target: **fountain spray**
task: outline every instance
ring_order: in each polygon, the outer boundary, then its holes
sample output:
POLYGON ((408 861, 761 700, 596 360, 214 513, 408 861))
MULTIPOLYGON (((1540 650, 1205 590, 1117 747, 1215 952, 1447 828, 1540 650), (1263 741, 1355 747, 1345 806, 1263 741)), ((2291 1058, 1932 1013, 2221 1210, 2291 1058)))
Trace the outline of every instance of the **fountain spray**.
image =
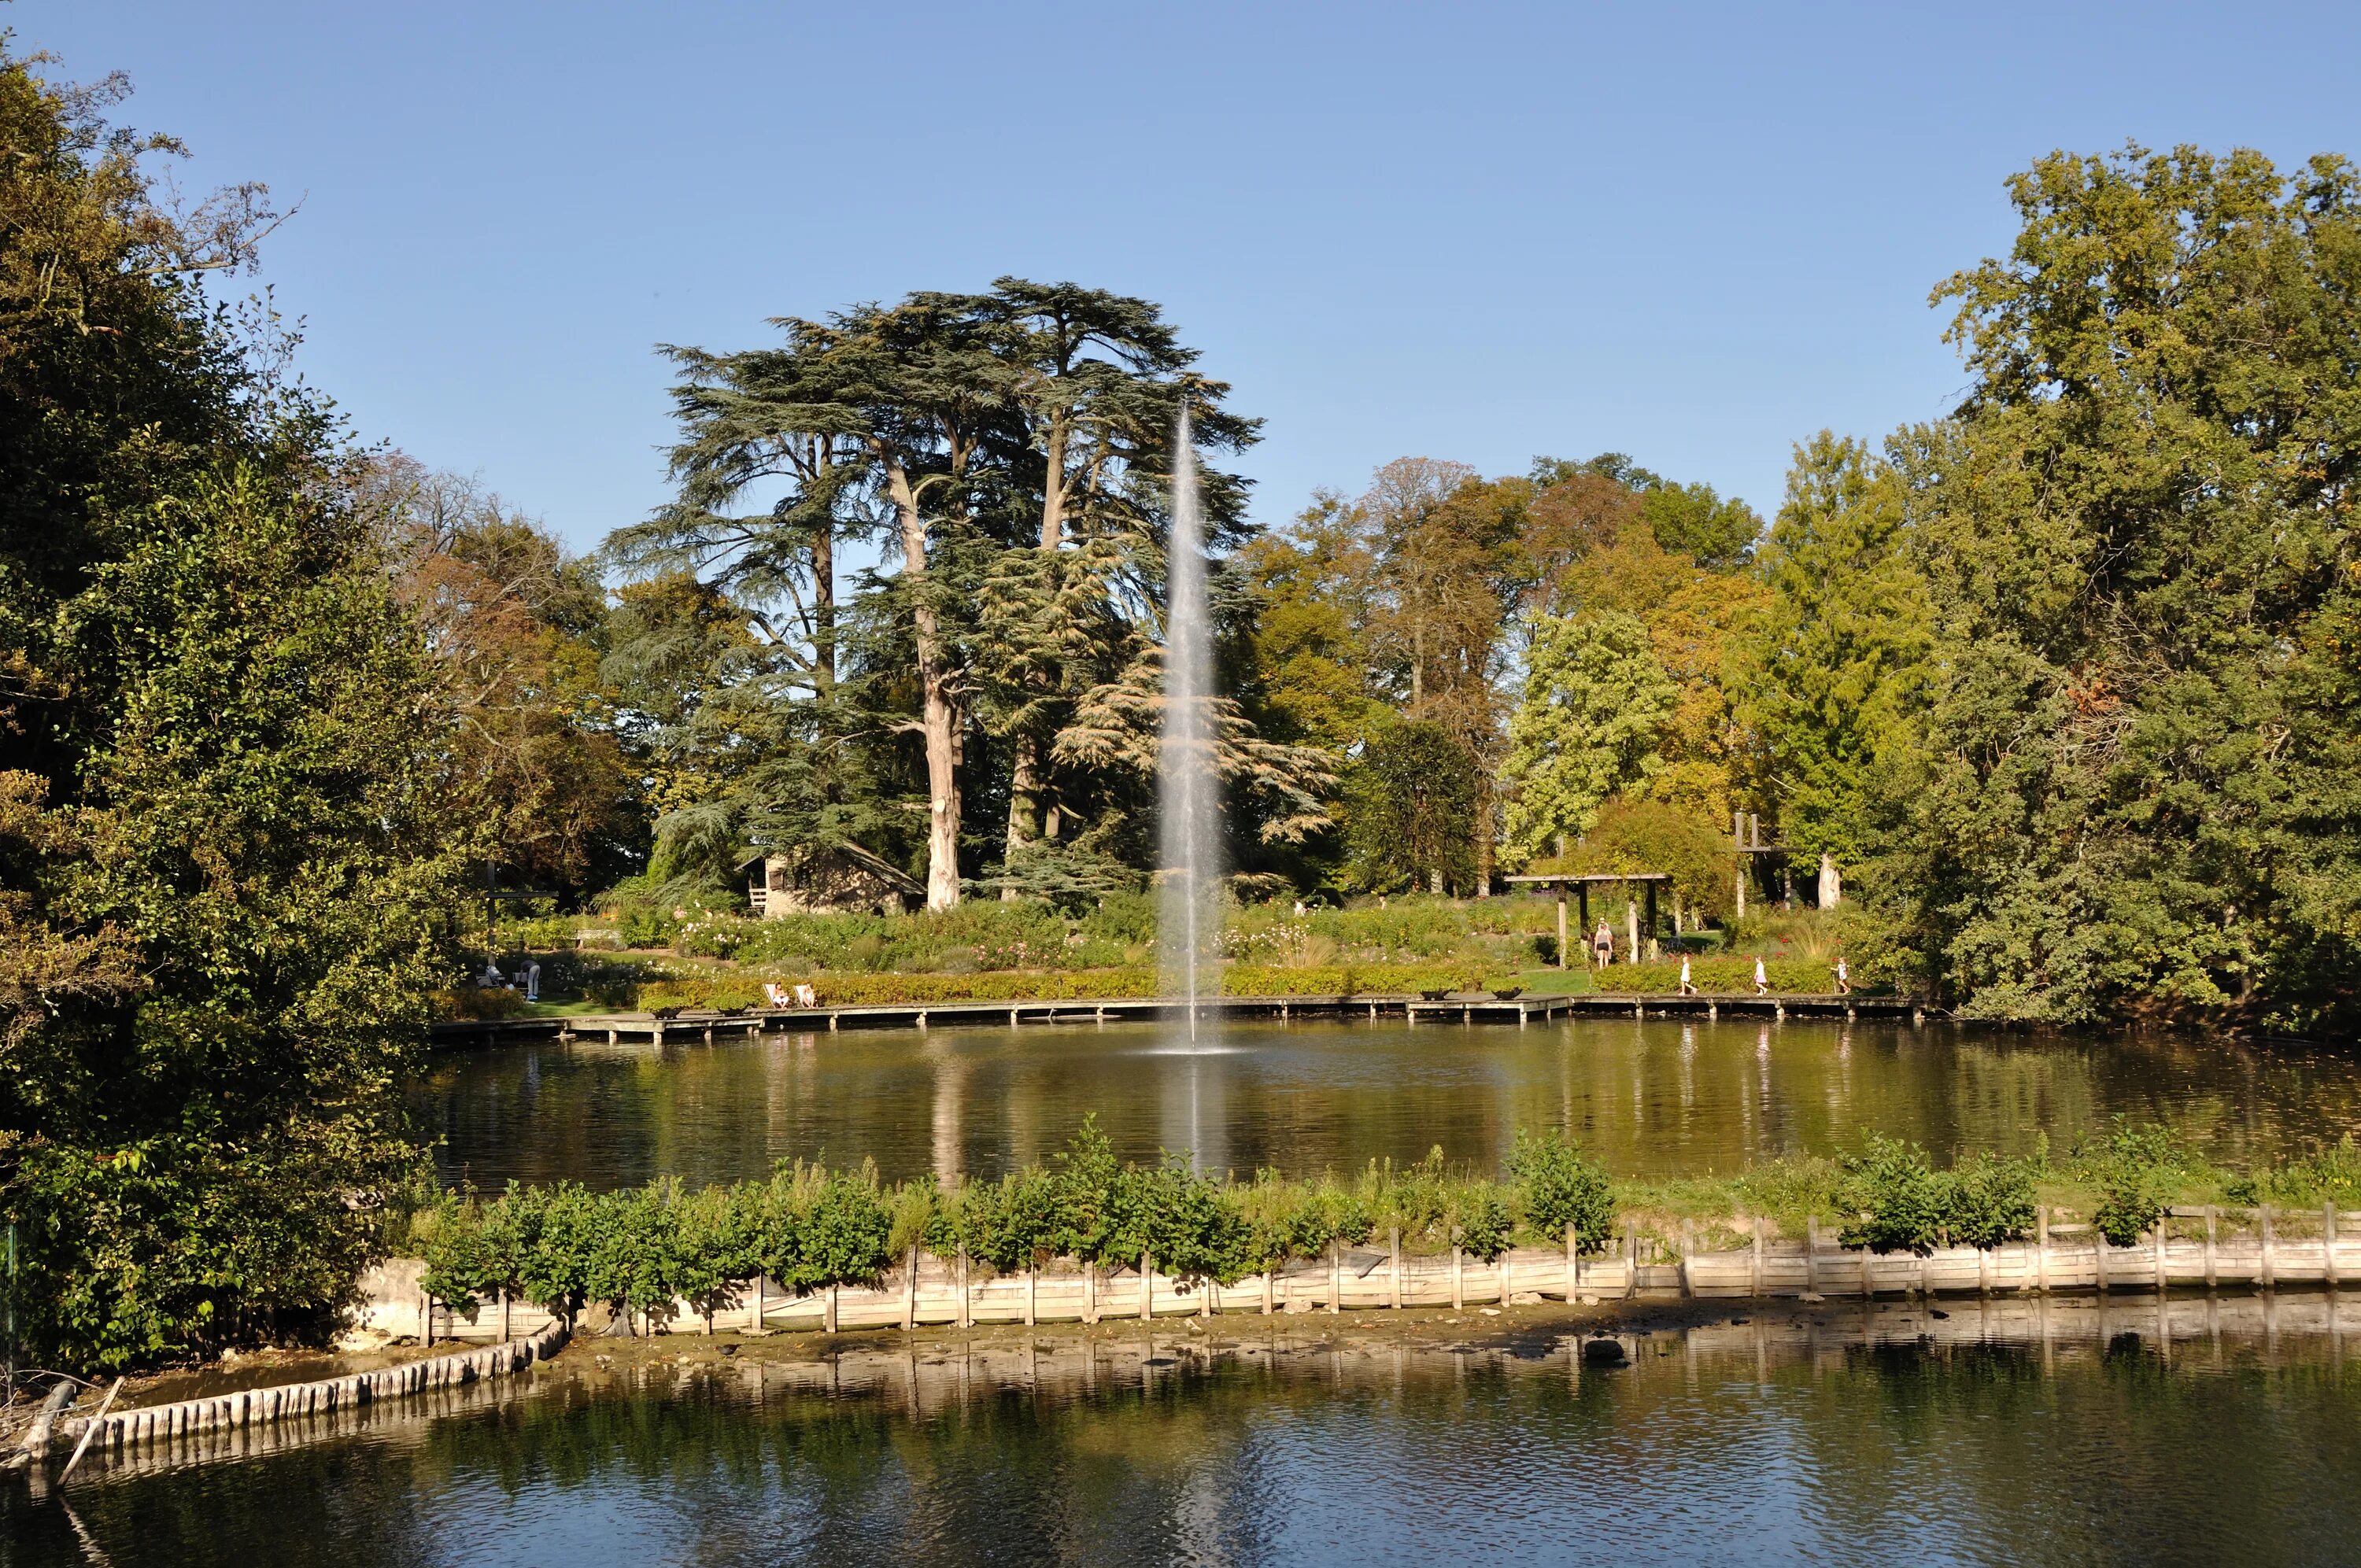
POLYGON ((1199 1018, 1201 989, 1217 995, 1220 865, 1219 776, 1202 510, 1189 417, 1184 402, 1175 435, 1167 582, 1164 716, 1159 762, 1160 845, 1159 941, 1165 988, 1186 998, 1191 1044, 1209 1039, 1213 1030, 1199 1018))

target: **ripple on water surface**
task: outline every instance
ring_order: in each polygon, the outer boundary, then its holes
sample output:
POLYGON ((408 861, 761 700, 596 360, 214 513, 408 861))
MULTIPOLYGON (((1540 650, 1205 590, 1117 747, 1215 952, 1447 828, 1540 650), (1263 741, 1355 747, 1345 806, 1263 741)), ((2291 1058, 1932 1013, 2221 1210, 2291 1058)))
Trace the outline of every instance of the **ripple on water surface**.
POLYGON ((1879 1309, 1875 1342, 1846 1314, 1715 1324, 1633 1339, 1630 1367, 1584 1371, 1554 1330, 1455 1349, 1383 1332, 1324 1341, 1282 1325, 1132 1332, 855 1342, 834 1360, 669 1356, 603 1365, 581 1346, 523 1389, 494 1389, 467 1411, 373 1421, 359 1434, 203 1467, 126 1467, 74 1483, 71 1510, 9 1497, 7 1563, 204 1565, 520 1563, 2301 1563, 2345 1561, 2361 1531, 2361 1378, 2317 1330, 2325 1310, 2292 1302, 2270 1334, 2201 1334, 2162 1355, 2134 1329, 2071 1319, 2048 1343, 1917 1343, 1906 1308, 1879 1309))

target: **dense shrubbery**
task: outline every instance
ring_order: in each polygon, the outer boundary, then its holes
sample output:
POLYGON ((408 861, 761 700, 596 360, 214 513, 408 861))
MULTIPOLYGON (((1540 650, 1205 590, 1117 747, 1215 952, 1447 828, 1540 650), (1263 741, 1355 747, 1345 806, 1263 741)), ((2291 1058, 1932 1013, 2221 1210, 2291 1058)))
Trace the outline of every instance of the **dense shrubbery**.
POLYGON ((1843 1178, 1834 1196, 1841 1211, 1856 1217, 1841 1230, 1842 1244, 1883 1253, 1905 1251, 1926 1255, 1940 1245, 1966 1245, 1987 1249, 2025 1235, 2036 1223, 2034 1168, 2030 1163, 1982 1155, 1960 1161, 1947 1172, 1932 1169, 1926 1151, 1914 1144, 1872 1135, 1862 1155, 1842 1164, 1843 1178))
POLYGON ((2245 1204, 2270 1203, 2308 1205, 2327 1202, 2361 1207, 2361 1150, 2348 1133, 2335 1146, 2225 1183, 2225 1192, 2231 1201, 2245 1204))
POLYGON ((2174 1193, 2191 1174, 2169 1131, 2159 1124, 2132 1125, 2119 1122, 2086 1161, 2102 1194, 2091 1222, 2114 1245, 2129 1245, 2160 1220, 2174 1193))
POLYGON ((765 1180, 692 1191, 669 1179, 616 1193, 514 1185, 495 1200, 445 1196, 414 1229, 427 1265, 423 1286, 440 1299, 462 1303, 503 1290, 570 1317, 590 1302, 661 1314, 678 1298, 708 1315, 757 1271, 796 1291, 874 1281, 914 1244, 1007 1273, 1063 1255, 1115 1266, 1149 1255, 1169 1275, 1228 1282, 1291 1259, 1323 1256, 1331 1245, 1372 1245, 1399 1229, 1407 1248, 1434 1252, 1456 1244, 1484 1261, 1498 1257, 1520 1232, 1556 1245, 1572 1224, 1584 1252, 1603 1252, 1614 1224, 1609 1179, 1565 1140, 1520 1136, 1506 1182, 1448 1168, 1439 1149, 1411 1167, 1374 1164, 1351 1179, 1291 1180, 1268 1169, 1243 1182, 1202 1176, 1176 1156, 1150 1167, 1121 1162, 1091 1120, 1051 1163, 943 1191, 929 1179, 887 1187, 870 1168, 839 1172, 796 1162, 765 1180))

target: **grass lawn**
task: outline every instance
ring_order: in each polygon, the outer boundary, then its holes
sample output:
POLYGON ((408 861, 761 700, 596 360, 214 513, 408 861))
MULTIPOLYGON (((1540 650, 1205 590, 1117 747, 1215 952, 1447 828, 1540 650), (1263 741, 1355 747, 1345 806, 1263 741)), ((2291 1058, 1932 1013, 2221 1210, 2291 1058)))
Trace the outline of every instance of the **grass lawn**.
POLYGON ((1514 978, 1516 984, 1522 986, 1528 994, 1537 996, 1587 995, 1596 990, 1588 965, 1562 970, 1554 968, 1537 969, 1519 972, 1514 978))

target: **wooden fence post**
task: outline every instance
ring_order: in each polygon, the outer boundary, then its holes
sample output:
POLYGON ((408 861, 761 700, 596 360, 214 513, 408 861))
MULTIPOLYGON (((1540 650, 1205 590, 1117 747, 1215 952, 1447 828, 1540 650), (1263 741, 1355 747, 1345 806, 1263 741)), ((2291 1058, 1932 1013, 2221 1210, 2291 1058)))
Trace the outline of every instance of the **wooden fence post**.
POLYGON ((840 1285, 832 1283, 828 1287, 824 1305, 824 1330, 831 1333, 837 1332, 839 1324, 840 1285))
POLYGON ((2048 1211, 2046 1205, 2037 1205, 2037 1247, 2035 1262, 2035 1288, 2045 1293, 2048 1288, 2048 1254, 2049 1250, 2048 1211))
POLYGON ((2108 1239, 2093 1220, 2090 1228, 2093 1240, 2096 1290, 2103 1296, 2109 1291, 2110 1284, 2107 1267, 2107 1255, 2108 1239))
POLYGON ((1023 1321, 1027 1326, 1035 1325, 1037 1321, 1038 1281, 1039 1271, 1038 1261, 1028 1260, 1027 1271, 1025 1305, 1023 1321))
POLYGON ((1819 1244, 1817 1212, 1807 1214, 1806 1228, 1806 1295, 1818 1297, 1817 1261, 1819 1244))
POLYGON ((1570 1303, 1575 1302, 1579 1294, 1580 1276, 1580 1263, 1576 1225, 1570 1222, 1565 1230, 1565 1270, 1566 1285, 1565 1299, 1570 1303))
POLYGON ((1758 1215, 1752 1219, 1752 1245, 1750 1275, 1750 1296, 1758 1299, 1763 1295, 1763 1275, 1765 1239, 1763 1220, 1758 1215))
POLYGON ((2168 1234, 2169 1209, 2158 1220, 2154 1232, 2154 1261, 2156 1288, 2160 1295, 2169 1289, 2168 1268, 2168 1234))
POLYGON ((1328 1310, 1333 1314, 1341 1312, 1342 1275, 1341 1261, 1341 1244, 1336 1238, 1331 1237, 1331 1263, 1328 1310))
POLYGON ((1094 1324, 1098 1321, 1095 1259, 1084 1257, 1083 1262, 1083 1320, 1086 1324, 1094 1324))
POLYGON ((2275 1288, 2276 1277, 2272 1205, 2264 1202, 2258 1209, 2260 1231, 2259 1282, 2264 1288, 2268 1289, 2275 1288))
POLYGON ((1463 1251, 1455 1232, 1453 1240, 1451 1272, 1452 1307, 1455 1311, 1464 1310, 1463 1266, 1463 1251))
POLYGON ((920 1248, 917 1243, 913 1243, 908 1253, 904 1307, 904 1327, 906 1332, 916 1330, 917 1319, 920 1248))
POLYGON ((959 1297, 958 1325, 964 1330, 973 1326, 972 1299, 968 1253, 962 1242, 958 1250, 956 1262, 957 1288, 959 1297))
POLYGON ((2334 1201, 2324 1201, 2323 1214, 2323 1282, 2333 1290, 2340 1283, 2336 1254, 2337 1230, 2337 1216, 2334 1201))
POLYGON ((1694 1229, 1692 1221, 1684 1220, 1681 1224, 1679 1246, 1679 1273, 1681 1296, 1686 1299, 1693 1297, 1692 1258, 1694 1247, 1694 1229))
POLYGON ((2205 1232, 2203 1257, 2205 1284, 2210 1292, 2217 1286, 2217 1206, 2210 1203, 2205 1208, 2205 1232))
POLYGON ((1625 1297, 1630 1299, 1637 1297, 1640 1249, 1637 1222, 1627 1221, 1625 1236, 1627 1263, 1625 1297))
POLYGON ((1396 1310, 1404 1308, 1404 1277, 1399 1226, 1389 1227, 1389 1262, 1391 1305, 1396 1310))
POLYGON ((1142 1321, 1152 1321, 1153 1312, 1153 1260, 1151 1253, 1143 1252, 1140 1267, 1142 1282, 1139 1316, 1142 1321))

